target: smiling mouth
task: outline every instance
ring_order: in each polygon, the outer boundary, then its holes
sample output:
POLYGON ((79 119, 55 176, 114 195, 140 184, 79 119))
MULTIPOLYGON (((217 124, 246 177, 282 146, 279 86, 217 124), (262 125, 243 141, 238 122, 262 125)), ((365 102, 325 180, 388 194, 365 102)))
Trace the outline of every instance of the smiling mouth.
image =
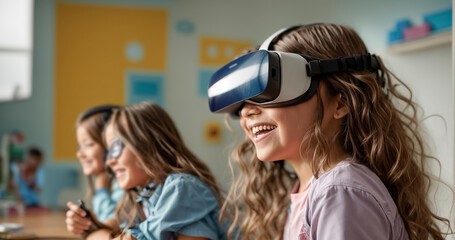
POLYGON ((81 161, 81 164, 85 166, 92 165, 92 161, 88 160, 83 160, 85 161, 81 161))
POLYGON ((256 126, 251 129, 252 132, 255 137, 256 138, 260 137, 260 136, 268 133, 276 128, 276 126, 272 125, 258 125, 260 126, 256 126))
POLYGON ((114 171, 116 179, 117 178, 122 177, 125 173, 126 171, 123 169, 119 169, 121 170, 116 170, 114 171))

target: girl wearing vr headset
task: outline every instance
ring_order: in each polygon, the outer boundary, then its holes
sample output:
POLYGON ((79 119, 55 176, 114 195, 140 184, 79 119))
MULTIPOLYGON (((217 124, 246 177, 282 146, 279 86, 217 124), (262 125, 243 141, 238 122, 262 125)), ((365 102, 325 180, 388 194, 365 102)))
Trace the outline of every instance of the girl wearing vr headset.
MULTIPOLYGON (((236 175, 223 209, 223 214, 232 213, 226 209, 233 209, 234 219, 231 230, 238 226, 243 239, 414 239, 443 239, 445 234, 439 227, 440 222, 449 226, 449 220, 432 213, 427 199, 431 175, 423 168, 429 160, 439 161, 429 155, 424 148, 424 142, 418 130, 419 122, 416 118, 417 105, 412 101, 410 89, 384 66, 380 58, 369 54, 364 43, 355 31, 345 25, 327 24, 313 24, 293 28, 270 37, 262 50, 248 54, 275 54, 268 50, 279 51, 282 58, 286 53, 296 53, 297 58, 306 58, 308 75, 299 76, 303 85, 306 78, 316 88, 312 94, 310 86, 303 100, 282 102, 268 99, 274 104, 270 105, 259 100, 267 98, 263 95, 239 98, 251 89, 253 79, 240 81, 242 76, 251 77, 239 71, 235 75, 241 89, 233 95, 226 90, 229 84, 221 85, 241 62, 254 55, 245 55, 228 64, 224 71, 214 75, 209 90, 209 102, 212 111, 221 112, 240 113, 240 123, 246 134, 244 141, 236 148, 230 160, 239 165, 240 177, 236 175), (396 87, 402 85, 409 94, 401 94, 396 87), (295 174, 286 167, 285 161, 291 165, 295 174), (335 68, 327 67, 326 63, 336 64, 335 68), (217 84, 225 89, 216 90, 217 84), (397 106, 405 106, 403 111, 397 106), (245 82, 251 85, 244 88, 245 82), (236 110, 234 104, 241 106, 236 110)), ((281 89, 288 87, 283 76, 292 70, 285 69, 285 58, 281 66, 281 89)), ((247 64, 249 68, 261 65, 247 64)), ((273 58, 267 61, 271 65, 273 58)))
POLYGON ((110 235, 122 239, 226 239, 226 234, 219 225, 218 221, 222 199, 220 190, 209 168, 186 147, 177 129, 169 115, 159 105, 144 102, 144 103, 128 105, 120 108, 114 113, 104 135, 108 150, 107 163, 114 172, 120 187, 126 191, 116 209, 116 218, 123 230, 112 231, 104 229, 92 233, 87 239, 109 239, 110 235))
MULTIPOLYGON (((77 156, 81 164, 84 175, 88 175, 89 189, 85 198, 86 200, 91 199, 94 212, 98 220, 109 224, 110 219, 114 219, 115 206, 123 194, 123 190, 119 189, 117 184, 113 184, 113 178, 109 177, 109 174, 105 164, 106 149, 104 144, 102 134, 105 126, 112 112, 119 106, 107 105, 102 105, 91 108, 80 114, 76 122, 76 133, 78 146, 77 156)), ((85 235, 94 223, 87 217, 87 213, 77 205, 68 201, 67 206, 71 209, 67 211, 67 230, 75 234, 85 235)))

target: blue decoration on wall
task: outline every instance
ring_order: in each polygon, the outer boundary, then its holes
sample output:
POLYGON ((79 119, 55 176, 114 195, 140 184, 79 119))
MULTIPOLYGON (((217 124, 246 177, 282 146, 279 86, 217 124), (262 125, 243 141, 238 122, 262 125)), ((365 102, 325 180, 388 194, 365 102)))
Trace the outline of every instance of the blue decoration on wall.
POLYGON ((128 59, 133 62, 137 62, 142 60, 144 56, 144 52, 142 44, 141 44, 137 42, 130 42, 126 45, 125 52, 125 53, 128 59))
POLYGON ((176 23, 176 28, 178 32, 185 34, 191 34, 195 32, 195 26, 193 22, 186 20, 181 20, 176 23))
POLYGON ((218 54, 218 50, 217 46, 209 46, 207 50, 208 51, 207 54, 209 56, 212 58, 216 58, 218 54))
POLYGON ((208 95, 208 87, 212 76, 216 71, 218 69, 201 69, 199 70, 198 83, 198 95, 203 97, 207 97, 208 95))
POLYGON ((395 27, 394 29, 389 31, 388 34, 388 44, 391 45, 395 43, 397 43, 403 40, 404 36, 403 34, 404 30, 411 27, 411 24, 410 19, 402 19, 397 21, 396 22, 395 27))
POLYGON ((132 104, 139 103, 145 101, 150 101, 155 103, 159 105, 164 108, 164 76, 160 74, 139 72, 129 72, 127 76, 128 85, 127 90, 127 103, 132 104))

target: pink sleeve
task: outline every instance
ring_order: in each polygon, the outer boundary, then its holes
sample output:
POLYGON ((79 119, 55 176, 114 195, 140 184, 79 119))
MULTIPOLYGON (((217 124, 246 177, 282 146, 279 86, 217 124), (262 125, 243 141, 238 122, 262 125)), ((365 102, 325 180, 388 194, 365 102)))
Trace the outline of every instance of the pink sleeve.
POLYGON ((336 186, 329 186, 321 191, 315 192, 316 195, 311 198, 309 197, 307 206, 308 210, 303 217, 303 225, 299 239, 324 240, 354 240, 358 239, 367 240, 372 240, 393 239, 392 234, 391 225, 384 211, 381 206, 371 194, 358 188, 338 185, 336 186))

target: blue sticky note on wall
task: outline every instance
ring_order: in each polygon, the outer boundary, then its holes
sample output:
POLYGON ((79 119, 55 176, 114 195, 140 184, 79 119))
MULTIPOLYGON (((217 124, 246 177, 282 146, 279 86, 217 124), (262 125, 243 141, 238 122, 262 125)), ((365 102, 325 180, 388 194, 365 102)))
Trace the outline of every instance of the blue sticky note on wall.
POLYGON ((154 102, 164 108, 164 76, 160 74, 144 73, 133 73, 129 72, 127 76, 127 103, 130 104, 141 103, 139 102, 147 101, 154 102))
POLYGON ((203 97, 207 97, 208 95, 208 87, 212 76, 216 71, 216 69, 201 69, 200 71, 199 69, 198 84, 198 95, 203 97))
POLYGON ((192 21, 184 20, 179 20, 176 24, 176 28, 178 32, 185 34, 191 34, 195 32, 195 25, 192 21))

